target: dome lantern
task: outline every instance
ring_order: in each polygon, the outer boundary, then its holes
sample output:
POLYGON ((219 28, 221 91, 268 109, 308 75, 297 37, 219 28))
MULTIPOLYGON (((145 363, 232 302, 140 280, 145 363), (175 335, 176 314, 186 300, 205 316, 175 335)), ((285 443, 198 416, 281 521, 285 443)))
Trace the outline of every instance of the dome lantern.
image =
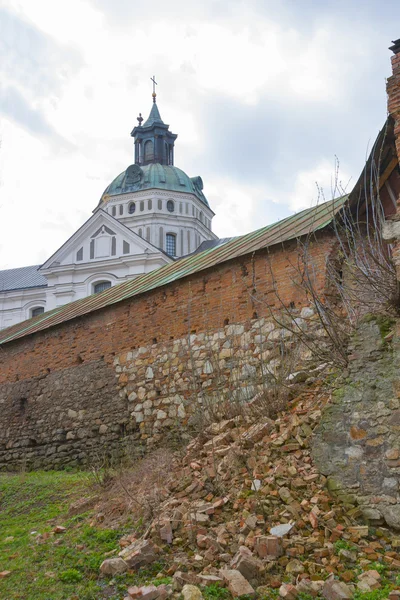
POLYGON ((163 122, 156 102, 155 86, 157 83, 153 75, 153 91, 152 95, 153 103, 148 119, 142 124, 141 114, 138 120, 140 124, 132 129, 131 136, 134 138, 135 148, 134 158, 137 165, 141 166, 158 163, 162 165, 173 166, 174 162, 174 145, 177 135, 169 131, 169 126, 163 122))

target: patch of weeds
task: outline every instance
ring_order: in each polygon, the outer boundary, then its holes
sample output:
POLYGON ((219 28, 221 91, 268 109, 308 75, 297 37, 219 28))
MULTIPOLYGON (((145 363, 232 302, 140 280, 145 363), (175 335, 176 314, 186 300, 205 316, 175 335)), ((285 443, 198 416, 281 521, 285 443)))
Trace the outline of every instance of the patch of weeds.
MULTIPOLYGON (((205 587, 202 592, 203 596, 205 600, 231 600, 232 597, 228 589, 221 587, 218 583, 214 583, 205 587)), ((244 596, 241 597, 244 598, 244 596)))
POLYGON ((297 597, 298 600, 314 600, 314 598, 312 595, 305 592, 300 592, 297 597))
POLYGON ((164 584, 164 585, 168 585, 173 583, 173 578, 171 577, 166 576, 164 577, 157 578, 151 583, 157 587, 164 584))
POLYGON ((239 495, 239 499, 240 498, 246 499, 249 498, 249 497, 254 495, 254 491, 250 489, 246 489, 248 490, 242 490, 239 495))
POLYGON ((381 588, 373 590, 369 592, 361 592, 356 590, 353 597, 353 600, 383 600, 388 597, 391 587, 387 585, 381 588))
POLYGON ((83 578, 83 574, 79 571, 76 569, 72 568, 64 571, 60 573, 59 578, 62 582, 67 583, 76 583, 82 581, 83 578))
POLYGON ((358 550, 357 546, 345 540, 338 540, 334 543, 335 553, 338 554, 340 550, 354 551, 358 550))
POLYGON ((137 572, 136 577, 137 581, 141 584, 148 583, 150 582, 155 583, 154 580, 158 574, 162 572, 166 565, 165 561, 157 561, 146 567, 140 568, 137 572))
POLYGON ((278 600, 276 599, 280 598, 279 593, 279 589, 275 589, 271 588, 268 592, 268 593, 266 596, 265 594, 260 597, 260 600, 278 600))

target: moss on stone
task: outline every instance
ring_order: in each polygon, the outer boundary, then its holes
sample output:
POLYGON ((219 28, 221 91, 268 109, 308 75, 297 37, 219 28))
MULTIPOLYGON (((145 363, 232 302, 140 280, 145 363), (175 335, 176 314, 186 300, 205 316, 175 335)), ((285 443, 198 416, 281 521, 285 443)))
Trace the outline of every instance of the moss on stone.
POLYGON ((379 329, 382 340, 388 335, 393 328, 395 324, 395 319, 387 315, 369 313, 363 317, 362 322, 367 323, 375 322, 379 329))

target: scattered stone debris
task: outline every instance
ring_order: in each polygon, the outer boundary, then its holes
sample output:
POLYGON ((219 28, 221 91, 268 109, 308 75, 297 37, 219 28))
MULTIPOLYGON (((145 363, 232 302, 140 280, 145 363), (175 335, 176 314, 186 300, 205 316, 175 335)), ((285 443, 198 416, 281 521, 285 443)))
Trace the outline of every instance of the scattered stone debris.
MULTIPOLYGON (((126 564, 128 569, 137 569, 163 557, 167 565, 162 573, 173 578, 172 586, 129 588, 127 599, 179 598, 182 593, 184 600, 201 600, 203 588, 211 584, 227 587, 233 597, 268 597, 271 589, 283 599, 294 600, 300 595, 331 600, 348 600, 357 592, 371 592, 383 588, 381 568, 394 589, 400 571, 400 538, 385 528, 371 528, 360 521, 363 513, 349 500, 332 498, 326 488, 326 480, 313 465, 310 449, 310 439, 327 398, 310 389, 290 402, 289 408, 274 421, 260 417, 256 425, 245 414, 213 424, 188 444, 185 456, 177 454, 166 487, 159 490, 160 501, 154 519, 142 541, 128 535, 120 541, 121 549, 118 559, 106 559, 101 566, 102 573, 111 574, 126 564)), ((400 600, 400 593, 392 589, 390 600, 400 600)))

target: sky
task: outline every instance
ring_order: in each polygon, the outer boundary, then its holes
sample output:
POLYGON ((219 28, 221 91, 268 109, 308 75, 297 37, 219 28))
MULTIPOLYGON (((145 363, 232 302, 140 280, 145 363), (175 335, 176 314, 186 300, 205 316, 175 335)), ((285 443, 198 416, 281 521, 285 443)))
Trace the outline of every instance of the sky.
POLYGON ((108 184, 134 160, 131 132, 140 111, 146 119, 151 108, 152 76, 157 75, 157 104, 163 119, 177 135, 174 164, 192 176, 201 175, 207 200, 216 214, 212 228, 220 238, 243 234, 283 218, 334 194, 338 184, 349 192, 359 176, 369 150, 387 115, 385 83, 391 73, 389 44, 400 36, 400 13, 397 0, 201 0, 151 0, 0 0, 0 269, 43 263, 88 219, 108 184))

